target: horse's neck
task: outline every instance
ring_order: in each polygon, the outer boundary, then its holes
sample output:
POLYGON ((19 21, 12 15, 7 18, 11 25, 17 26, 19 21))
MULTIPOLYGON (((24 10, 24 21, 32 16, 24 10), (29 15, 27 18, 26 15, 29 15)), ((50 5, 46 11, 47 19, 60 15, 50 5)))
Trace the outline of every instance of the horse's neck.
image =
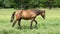
POLYGON ((38 16, 40 14, 40 10, 34 10, 33 12, 37 14, 38 16))

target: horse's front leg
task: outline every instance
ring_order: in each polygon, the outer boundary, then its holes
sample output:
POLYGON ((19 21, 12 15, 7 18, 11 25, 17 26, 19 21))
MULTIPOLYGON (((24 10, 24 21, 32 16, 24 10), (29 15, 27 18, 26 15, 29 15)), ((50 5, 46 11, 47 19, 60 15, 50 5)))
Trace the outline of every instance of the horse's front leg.
POLYGON ((32 25, 33 21, 32 19, 30 26, 30 29, 32 29, 32 25))
POLYGON ((30 29, 32 29, 32 24, 34 20, 34 18, 32 18, 30 26, 30 29))
POLYGON ((34 19, 35 23, 35 29, 37 26, 37 21, 35 20, 34 19))
POLYGON ((18 22, 19 27, 21 28, 21 19, 19 19, 18 22))

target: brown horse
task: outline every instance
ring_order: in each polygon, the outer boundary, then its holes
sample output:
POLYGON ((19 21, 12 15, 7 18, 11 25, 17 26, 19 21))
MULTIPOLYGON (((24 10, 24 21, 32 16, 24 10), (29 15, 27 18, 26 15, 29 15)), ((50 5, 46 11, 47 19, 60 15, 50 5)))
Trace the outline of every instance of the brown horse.
POLYGON ((14 27, 15 24, 18 20, 18 24, 20 27, 21 29, 21 24, 20 23, 21 19, 30 20, 31 20, 30 28, 32 28, 32 24, 34 20, 35 24, 36 22, 35 27, 37 27, 37 21, 34 19, 39 15, 43 16, 41 17, 45 19, 45 10, 18 10, 14 12, 13 13, 11 17, 11 22, 13 22, 12 28, 13 27, 14 27), (15 15, 15 20, 14 18, 15 15), (14 23, 13 21, 14 19, 14 23))

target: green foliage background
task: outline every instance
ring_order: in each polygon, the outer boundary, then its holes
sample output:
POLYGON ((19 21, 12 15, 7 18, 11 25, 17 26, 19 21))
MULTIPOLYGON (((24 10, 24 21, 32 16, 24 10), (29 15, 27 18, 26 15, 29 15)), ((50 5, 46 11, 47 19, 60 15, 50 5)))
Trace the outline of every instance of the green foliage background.
POLYGON ((0 7, 7 8, 21 8, 21 7, 26 9, 29 8, 35 8, 40 7, 38 8, 43 7, 50 7, 47 5, 52 5, 52 7, 60 7, 60 0, 50 0, 51 1, 50 4, 46 4, 47 1, 50 1, 48 0, 0 0, 0 7))

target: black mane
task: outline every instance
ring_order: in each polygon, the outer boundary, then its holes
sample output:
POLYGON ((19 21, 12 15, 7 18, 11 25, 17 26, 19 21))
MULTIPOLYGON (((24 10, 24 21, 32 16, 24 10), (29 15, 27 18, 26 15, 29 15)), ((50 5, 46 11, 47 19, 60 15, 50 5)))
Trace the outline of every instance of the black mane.
POLYGON ((34 10, 32 11, 38 15, 41 14, 42 11, 40 10, 34 10))

